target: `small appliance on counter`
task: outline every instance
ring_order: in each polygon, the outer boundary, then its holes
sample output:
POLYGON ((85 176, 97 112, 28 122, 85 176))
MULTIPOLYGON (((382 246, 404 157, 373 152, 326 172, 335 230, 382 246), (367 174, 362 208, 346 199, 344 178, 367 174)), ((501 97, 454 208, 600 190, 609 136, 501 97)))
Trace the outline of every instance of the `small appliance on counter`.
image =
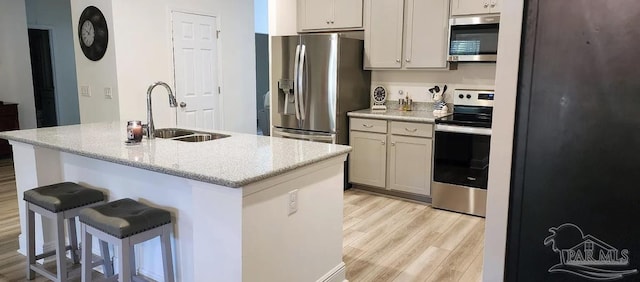
POLYGON ((432 187, 432 206, 436 208, 470 214, 484 217, 486 213, 487 188, 492 117, 494 94, 494 90, 475 90, 457 89, 454 93, 454 110, 452 115, 436 119, 434 143, 434 163, 432 187))
POLYGON ((372 92, 372 98, 373 104, 371 109, 375 111, 386 111, 387 109, 386 105, 385 105, 387 98, 387 90, 382 86, 376 86, 372 92))

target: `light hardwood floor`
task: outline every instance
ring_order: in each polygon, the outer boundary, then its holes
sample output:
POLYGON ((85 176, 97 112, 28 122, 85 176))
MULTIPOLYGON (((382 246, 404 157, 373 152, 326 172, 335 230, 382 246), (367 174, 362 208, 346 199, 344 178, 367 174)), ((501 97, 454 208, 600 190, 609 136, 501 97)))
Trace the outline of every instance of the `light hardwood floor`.
POLYGON ((421 204, 373 195, 365 192, 349 190, 345 192, 343 229, 344 233, 343 249, 348 281, 481 281, 483 261, 482 255, 484 242, 484 219, 435 209, 421 204))
MULTIPOLYGON (((344 219, 343 227, 344 233, 344 260, 346 264, 348 281, 355 281, 481 281, 484 232, 484 219, 433 209, 428 206, 411 202, 388 198, 359 191, 350 190, 345 192, 344 219)), ((25 281, 25 258, 16 252, 18 245, 17 239, 20 232, 18 206, 13 168, 9 160, 0 160, 0 282, 25 281)), ((37 282, 48 280, 38 275, 37 282)))

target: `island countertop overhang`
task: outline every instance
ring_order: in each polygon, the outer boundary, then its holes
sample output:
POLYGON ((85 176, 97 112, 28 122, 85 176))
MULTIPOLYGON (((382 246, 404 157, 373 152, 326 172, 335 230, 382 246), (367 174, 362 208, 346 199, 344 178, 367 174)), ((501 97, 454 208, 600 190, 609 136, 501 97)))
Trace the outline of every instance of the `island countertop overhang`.
POLYGON ((144 139, 141 143, 134 145, 126 145, 126 122, 113 122, 111 123, 96 123, 4 132, 0 132, 0 138, 96 159, 218 185, 234 188, 241 187, 295 170, 302 167, 347 154, 351 151, 351 147, 347 146, 229 132, 214 131, 232 136, 216 140, 194 143, 163 139, 144 139))

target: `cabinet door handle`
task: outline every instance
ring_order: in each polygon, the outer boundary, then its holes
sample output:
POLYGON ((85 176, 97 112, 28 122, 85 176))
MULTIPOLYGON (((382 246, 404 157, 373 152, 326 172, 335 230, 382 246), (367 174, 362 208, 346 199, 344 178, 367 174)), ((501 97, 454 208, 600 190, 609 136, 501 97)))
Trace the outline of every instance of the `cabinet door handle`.
POLYGON ((489 5, 486 1, 484 4, 484 8, 488 8, 489 5))
POLYGON ((405 59, 406 62, 410 62, 412 60, 409 59, 405 59))
POLYGON ((372 128, 373 126, 374 125, 362 124, 363 127, 368 128, 372 128))
POLYGON ((497 5, 496 4, 495 2, 492 2, 490 6, 493 8, 497 5))
MULTIPOLYGON (((328 24, 330 24, 330 21, 328 20, 325 22, 328 24)), ((486 7, 486 6, 485 5, 485 7, 486 7)))
POLYGON ((395 146, 396 144, 396 142, 392 142, 391 145, 391 146, 395 146))
POLYGON ((387 143, 385 141, 381 141, 381 144, 384 145, 387 143))
POLYGON ((330 21, 331 24, 335 24, 334 23, 333 19, 332 21, 330 21))
POLYGON ((406 131, 411 132, 416 132, 417 130, 417 128, 409 129, 411 128, 405 128, 406 131))
POLYGON ((400 59, 396 59, 396 62, 400 63, 402 61, 400 59))

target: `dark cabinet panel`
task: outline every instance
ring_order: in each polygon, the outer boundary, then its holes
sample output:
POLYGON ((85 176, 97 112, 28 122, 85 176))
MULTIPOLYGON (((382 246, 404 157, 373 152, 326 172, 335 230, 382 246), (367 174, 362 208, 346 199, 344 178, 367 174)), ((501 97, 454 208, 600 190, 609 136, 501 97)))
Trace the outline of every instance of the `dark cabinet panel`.
POLYGON ((637 224, 637 217, 640 211, 640 188, 638 180, 638 166, 640 159, 640 75, 638 46, 640 42, 640 0, 603 1, 599 0, 527 0, 524 28, 518 95, 516 134, 513 164, 505 281, 640 281, 640 228, 637 224))
MULTIPOLYGON (((2 104, 0 107, 0 131, 4 131, 15 130, 19 129, 18 115, 17 104, 2 104)), ((0 139, 0 157, 6 157, 11 155, 11 147, 6 139, 0 139)))

